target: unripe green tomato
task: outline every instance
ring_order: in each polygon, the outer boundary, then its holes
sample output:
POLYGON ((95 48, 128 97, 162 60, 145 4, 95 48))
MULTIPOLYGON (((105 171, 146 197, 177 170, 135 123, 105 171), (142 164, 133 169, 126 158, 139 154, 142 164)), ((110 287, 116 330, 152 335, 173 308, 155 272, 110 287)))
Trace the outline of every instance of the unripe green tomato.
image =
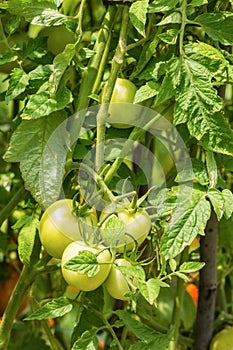
POLYGON ((70 243, 76 240, 82 240, 83 234, 85 234, 88 236, 92 234, 92 228, 97 225, 97 218, 94 213, 86 217, 81 218, 76 216, 73 212, 73 200, 69 199, 63 199, 57 201, 47 208, 42 217, 40 221, 39 234, 41 242, 47 252, 52 256, 59 259, 61 258, 64 250, 70 243))
POLYGON ((117 78, 116 82, 111 99, 108 112, 110 114, 107 121, 108 123, 117 128, 125 129, 134 126, 137 116, 135 113, 135 109, 130 105, 133 104, 134 98, 137 88, 132 82, 126 79, 117 78))
MULTIPOLYGON (((146 210, 142 208, 138 208, 136 212, 134 213, 127 209, 123 208, 118 208, 115 214, 125 225, 125 234, 119 242, 116 242, 116 248, 117 252, 122 252, 134 249, 134 240, 138 242, 139 247, 146 238, 150 231, 151 227, 151 220, 149 215, 146 210)), ((106 245, 112 244, 108 240, 109 234, 109 230, 105 231, 106 225, 108 225, 108 221, 112 219, 110 215, 103 223, 101 227, 100 232, 102 239, 106 245)), ((108 214, 112 212, 112 207, 111 205, 105 209, 100 216, 100 221, 102 221, 108 214)), ((113 236, 114 234, 114 228, 113 230, 113 236)))
POLYGON ((46 27, 39 32, 39 36, 47 36, 48 38, 47 42, 48 50, 49 51, 56 55, 60 53, 64 50, 66 45, 70 43, 74 43, 75 41, 75 34, 67 29, 64 25, 59 26, 47 27, 46 27))
POLYGON ((231 328, 229 329, 224 329, 222 330, 214 336, 211 342, 210 346, 210 350, 233 350, 233 329, 231 328))
POLYGON ((94 290, 100 286, 106 279, 110 271, 112 258, 110 253, 108 249, 102 249, 106 247, 93 248, 87 245, 81 241, 73 242, 66 247, 62 256, 62 273, 65 280, 67 284, 81 291, 89 291, 94 290), (89 251, 93 253, 97 256, 97 260, 100 265, 100 270, 95 276, 91 277, 84 273, 77 272, 66 269, 64 266, 69 260, 77 256, 81 251, 89 251))
POLYGON ((118 266, 131 266, 131 265, 128 261, 123 258, 119 259, 116 259, 113 264, 111 268, 110 272, 104 284, 105 284, 106 288, 108 292, 113 298, 118 299, 123 301, 128 300, 129 300, 130 297, 125 296, 125 294, 130 292, 129 284, 128 283, 126 278, 123 274, 117 267, 118 266))

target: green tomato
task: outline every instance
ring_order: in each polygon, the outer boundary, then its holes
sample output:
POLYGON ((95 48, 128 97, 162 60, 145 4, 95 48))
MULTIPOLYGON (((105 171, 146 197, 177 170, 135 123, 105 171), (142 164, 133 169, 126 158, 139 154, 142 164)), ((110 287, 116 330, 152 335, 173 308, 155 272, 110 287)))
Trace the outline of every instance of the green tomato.
POLYGON ((233 350, 233 329, 231 328, 229 329, 224 329, 222 330, 214 336, 211 342, 210 346, 210 350, 233 350))
MULTIPOLYGON (((119 230, 113 227, 111 230, 111 225, 110 220, 112 220, 111 214, 103 223, 100 230, 101 237, 106 245, 112 245, 113 242, 115 242, 116 250, 119 252, 124 252, 124 250, 132 250, 134 246, 135 239, 140 246, 146 238, 150 231, 151 227, 151 220, 149 215, 146 210, 142 208, 138 208, 135 213, 127 209, 120 207, 119 206, 114 214, 122 221, 125 226, 125 234, 118 239, 117 236, 119 230), (113 235, 116 235, 116 239, 115 239, 113 235)), ((111 205, 105 209, 100 216, 100 222, 110 213, 112 213, 113 208, 111 205)))
POLYGON ((52 52, 55 56, 56 55, 60 53, 64 50, 66 45, 70 43, 74 43, 75 41, 75 34, 67 29, 64 25, 60 25, 62 26, 47 27, 43 27, 45 28, 41 30, 40 29, 39 36, 46 36, 48 37, 47 41, 48 51, 52 52))
POLYGON ((135 121, 137 117, 135 113, 135 108, 130 104, 133 104, 135 94, 137 90, 136 86, 130 81, 126 79, 117 78, 116 82, 111 99, 108 112, 109 114, 108 123, 117 128, 125 129, 134 126, 135 121))
POLYGON ((57 201, 47 208, 42 217, 40 221, 39 234, 41 242, 44 247, 48 253, 52 256, 56 258, 61 258, 64 250, 70 243, 76 240, 81 240, 83 236, 87 237, 92 235, 92 231, 93 227, 97 225, 97 218, 94 213, 88 216, 84 217, 77 217, 73 212, 73 200, 69 199, 63 199, 57 201))
POLYGON ((121 259, 117 259, 115 260, 113 266, 112 264, 111 270, 104 284, 108 292, 113 298, 125 301, 125 300, 129 300, 130 297, 125 296, 125 294, 130 292, 129 284, 128 283, 126 278, 123 274, 117 267, 118 266, 131 266, 131 264, 126 260, 122 258, 121 259))
POLYGON ((65 280, 67 284, 81 291, 89 291, 94 290, 100 286, 106 279, 110 271, 112 258, 110 253, 108 249, 103 249, 106 247, 101 247, 95 248, 87 245, 81 241, 73 242, 66 247, 62 256, 62 273, 65 280), (99 265, 99 270, 95 276, 91 277, 84 273, 68 270, 64 266, 69 260, 77 256, 80 252, 87 251, 94 253, 97 257, 97 261, 99 265))

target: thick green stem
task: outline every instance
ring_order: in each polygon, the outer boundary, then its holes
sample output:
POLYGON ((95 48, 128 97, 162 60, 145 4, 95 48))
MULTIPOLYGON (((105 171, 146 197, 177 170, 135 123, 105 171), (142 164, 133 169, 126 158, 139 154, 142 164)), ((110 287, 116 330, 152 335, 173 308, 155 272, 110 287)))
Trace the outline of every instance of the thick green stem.
POLYGON ((105 16, 94 47, 94 54, 90 60, 87 69, 84 73, 83 79, 80 87, 78 99, 76 105, 76 111, 80 111, 88 107, 91 93, 98 71, 101 60, 104 53, 109 34, 110 34, 114 20, 116 10, 114 6, 109 6, 105 16))
MULTIPOLYGON (((169 350, 176 350, 178 346, 179 332, 181 320, 181 310, 182 308, 185 289, 184 288, 184 282, 183 280, 179 278, 177 282, 176 291, 176 295, 174 303, 173 313, 172 320, 172 326, 174 329, 174 333, 173 338, 169 345, 169 350)), ((188 248, 189 250, 188 246, 181 254, 180 263, 181 264, 186 261, 187 261, 188 257, 188 248)))
POLYGON ((97 115, 97 131, 96 154, 96 171, 98 172, 104 164, 104 151, 105 131, 105 127, 106 121, 108 114, 108 103, 110 102, 113 91, 116 81, 118 74, 123 63, 126 50, 127 38, 127 32, 129 20, 129 9, 126 5, 122 10, 122 22, 118 44, 115 54, 112 61, 112 65, 110 75, 107 83, 106 88, 103 93, 101 104, 99 111, 97 115))
POLYGON ((25 196, 27 192, 26 191, 23 186, 19 188, 17 192, 13 195, 11 199, 8 203, 2 210, 0 214, 0 228, 3 223, 9 216, 12 212, 13 210, 17 205, 25 196))
POLYGON ((8 303, 7 307, 3 316, 1 325, 0 330, 0 350, 7 350, 11 332, 14 320, 17 314, 17 312, 27 291, 27 290, 37 274, 37 270, 33 268, 28 266, 24 266, 18 281, 8 303))

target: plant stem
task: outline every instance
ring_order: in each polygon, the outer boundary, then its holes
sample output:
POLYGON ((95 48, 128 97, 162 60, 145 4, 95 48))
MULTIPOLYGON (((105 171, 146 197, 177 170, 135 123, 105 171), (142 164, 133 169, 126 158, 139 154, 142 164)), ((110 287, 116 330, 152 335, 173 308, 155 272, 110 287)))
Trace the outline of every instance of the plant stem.
POLYGON ((122 21, 119 39, 115 54, 112 61, 112 65, 110 75, 107 83, 106 88, 103 93, 102 99, 99 111, 97 115, 97 130, 96 153, 96 170, 98 173, 104 163, 104 152, 105 130, 105 126, 108 113, 108 103, 110 102, 113 91, 119 71, 123 63, 126 50, 127 31, 128 27, 129 19, 129 9, 126 5, 122 10, 122 21))
MULTIPOLYGON (((174 335, 172 340, 169 345, 169 350, 176 350, 177 348, 179 336, 179 331, 181 320, 181 310, 182 308, 185 289, 184 288, 184 282, 180 277, 177 282, 176 290, 176 294, 173 311, 172 320, 172 327, 174 327, 174 335)), ((189 247, 188 247, 184 249, 185 250, 181 253, 180 264, 188 260, 188 253, 189 247)))
POLYGON ((0 214, 0 228, 2 224, 6 219, 7 219, 12 212, 13 210, 17 205, 25 196, 27 192, 26 191, 24 187, 23 186, 19 188, 17 192, 13 195, 11 199, 8 203, 2 210, 0 214))
POLYGON ((183 46, 184 37, 186 22, 187 24, 186 10, 187 4, 187 0, 183 0, 181 6, 180 10, 181 10, 182 21, 181 24, 179 39, 179 47, 180 55, 182 56, 184 55, 183 46))
POLYGON ((78 99, 76 105, 76 111, 80 111, 88 107, 91 93, 98 71, 100 63, 102 59, 103 54, 105 50, 107 40, 112 27, 115 15, 115 11, 116 11, 114 6, 109 6, 106 13, 98 35, 98 37, 94 47, 94 54, 90 60, 87 69, 84 73, 80 88, 79 93, 78 99))
POLYGON ((8 350, 8 343, 10 339, 10 336, 14 320, 16 316, 18 310, 25 294, 30 285, 34 279, 37 273, 36 269, 30 266, 24 266, 18 281, 12 293, 5 311, 3 316, 1 325, 0 330, 0 350, 8 350))
POLYGON ((216 215, 212 207, 211 217, 207 223, 205 231, 205 236, 201 236, 200 245, 200 257, 201 261, 205 262, 204 268, 200 270, 199 289, 199 294, 197 314, 196 327, 196 333, 194 350, 206 350, 209 348, 209 344, 212 337, 214 317, 216 295, 217 275, 217 252, 218 230, 218 223, 216 215))

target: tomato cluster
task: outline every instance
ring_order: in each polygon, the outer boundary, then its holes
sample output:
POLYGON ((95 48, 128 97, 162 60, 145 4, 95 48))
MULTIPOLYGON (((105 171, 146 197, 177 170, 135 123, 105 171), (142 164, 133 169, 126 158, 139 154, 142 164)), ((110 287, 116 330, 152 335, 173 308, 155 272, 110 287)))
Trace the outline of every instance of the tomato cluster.
POLYGON ((117 211, 114 206, 107 207, 105 212, 101 213, 98 218, 96 212, 91 210, 83 211, 79 204, 75 209, 75 202, 70 199, 63 199, 55 202, 45 210, 40 221, 39 236, 44 249, 53 257, 57 259, 61 259, 61 268, 62 274, 67 284, 81 291, 90 291, 95 289, 104 283, 109 294, 114 298, 122 300, 128 300, 130 296, 130 288, 125 276, 120 270, 120 266, 130 266, 129 262, 123 258, 119 258, 113 259, 113 257, 122 252, 134 249, 134 244, 139 245, 144 241, 149 233, 151 226, 151 220, 146 210, 141 208, 133 210, 117 206, 117 211), (117 217, 118 221, 124 229, 121 242, 119 246, 105 240, 105 229, 109 234, 109 221, 113 217, 117 217), (99 236, 96 232, 100 232, 99 236))

